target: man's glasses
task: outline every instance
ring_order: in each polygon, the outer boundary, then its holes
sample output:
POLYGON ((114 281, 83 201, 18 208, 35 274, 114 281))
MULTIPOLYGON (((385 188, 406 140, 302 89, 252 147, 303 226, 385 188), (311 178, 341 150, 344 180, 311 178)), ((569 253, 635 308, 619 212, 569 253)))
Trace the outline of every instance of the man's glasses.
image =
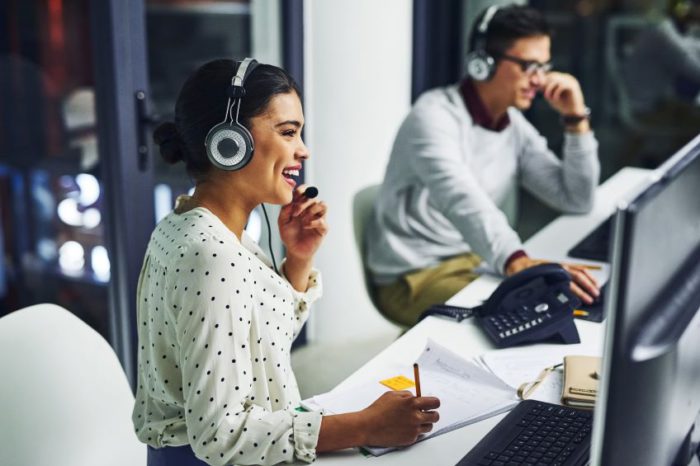
POLYGON ((541 72, 545 74, 552 70, 552 63, 550 62, 543 63, 533 60, 527 60, 504 54, 500 54, 498 58, 510 61, 520 65, 522 71, 529 76, 531 76, 539 72, 541 72))

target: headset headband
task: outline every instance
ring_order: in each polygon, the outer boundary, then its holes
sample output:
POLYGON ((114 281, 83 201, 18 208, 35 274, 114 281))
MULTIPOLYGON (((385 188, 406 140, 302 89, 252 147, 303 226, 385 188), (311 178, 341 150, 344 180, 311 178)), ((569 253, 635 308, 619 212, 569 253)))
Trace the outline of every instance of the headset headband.
POLYGON ((242 89, 246 77, 248 73, 249 66, 251 73, 257 65, 257 60, 247 57, 240 64, 237 71, 236 75, 231 79, 231 85, 235 87, 241 87, 242 89))
POLYGON ((497 11, 500 7, 497 5, 491 5, 486 11, 476 30, 476 39, 474 45, 474 50, 484 50, 486 43, 486 35, 488 31, 489 24, 497 11))
POLYGON ((486 33, 488 29, 488 26, 491 20, 499 8, 497 5, 493 5, 488 8, 483 17, 478 29, 481 34, 486 33))

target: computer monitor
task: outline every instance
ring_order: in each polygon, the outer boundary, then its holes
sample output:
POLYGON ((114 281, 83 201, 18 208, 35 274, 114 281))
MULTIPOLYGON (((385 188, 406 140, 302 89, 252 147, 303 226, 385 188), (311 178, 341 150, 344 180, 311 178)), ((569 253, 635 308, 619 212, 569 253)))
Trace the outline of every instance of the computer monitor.
POLYGON ((650 466, 688 464, 695 453, 700 420, 700 135, 682 149, 657 171, 658 177, 629 203, 618 208, 615 218, 611 253, 612 265, 606 312, 608 316, 599 396, 594 417, 591 464, 650 466))

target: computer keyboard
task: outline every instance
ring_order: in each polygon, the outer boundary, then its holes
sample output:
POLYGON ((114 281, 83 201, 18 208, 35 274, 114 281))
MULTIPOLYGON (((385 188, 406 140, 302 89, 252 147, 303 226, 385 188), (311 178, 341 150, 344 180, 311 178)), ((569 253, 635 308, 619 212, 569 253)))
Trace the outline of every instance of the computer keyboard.
POLYGON ((611 238, 611 234, 613 217, 611 216, 585 237, 570 250, 568 252, 568 256, 573 257, 580 258, 604 262, 608 262, 608 255, 611 238))
POLYGON ((547 466, 579 466, 587 464, 589 455, 592 420, 592 412, 533 400, 524 400, 503 419, 459 462, 457 466, 520 466, 524 465, 547 466))
POLYGON ((577 308, 584 311, 588 314, 581 316, 576 316, 576 318, 596 322, 602 322, 605 317, 605 305, 608 283, 606 283, 600 287, 600 296, 591 304, 582 304, 577 308))

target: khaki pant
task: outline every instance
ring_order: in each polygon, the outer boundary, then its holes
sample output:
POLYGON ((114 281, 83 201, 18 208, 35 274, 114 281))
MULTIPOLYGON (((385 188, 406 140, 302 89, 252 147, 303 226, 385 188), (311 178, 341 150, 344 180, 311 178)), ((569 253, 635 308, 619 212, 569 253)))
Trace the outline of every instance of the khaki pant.
POLYGON ((469 253, 448 259, 436 266, 412 272, 405 275, 395 283, 376 287, 376 296, 383 313, 390 319, 403 325, 410 326, 414 325, 422 312, 429 307, 435 304, 443 303, 479 276, 473 271, 482 261, 476 254, 469 253))

